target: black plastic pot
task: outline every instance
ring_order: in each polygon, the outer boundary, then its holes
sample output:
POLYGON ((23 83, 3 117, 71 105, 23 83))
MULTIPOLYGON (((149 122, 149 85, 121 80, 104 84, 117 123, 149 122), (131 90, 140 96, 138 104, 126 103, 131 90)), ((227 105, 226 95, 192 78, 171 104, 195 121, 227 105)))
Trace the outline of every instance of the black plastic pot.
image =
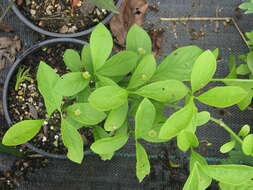
MULTIPOLYGON (((3 109, 5 118, 9 127, 13 126, 12 125, 12 120, 11 120, 8 108, 8 102, 7 100, 9 88, 9 84, 12 77, 15 73, 16 69, 20 66, 25 58, 40 48, 46 46, 59 43, 73 43, 81 46, 89 44, 87 42, 76 39, 66 38, 55 38, 57 39, 52 39, 37 43, 27 50, 21 55, 17 58, 15 62, 10 69, 5 80, 3 91, 3 109)), ((57 154, 48 153, 42 150, 35 147, 31 144, 29 143, 24 144, 30 149, 42 155, 53 158, 66 159, 66 156, 57 154)), ((86 151, 85 154, 87 154, 91 151, 86 151)))
MULTIPOLYGON (((17 15, 20 20, 33 30, 34 30, 44 35, 51 36, 51 37, 66 38, 70 38, 84 36, 90 33, 91 33, 95 26, 86 30, 85 30, 81 32, 70 34, 63 34, 52 32, 47 31, 34 24, 28 19, 23 15, 16 5, 15 3, 12 7, 12 9, 16 15, 17 15)), ((101 22, 105 24, 108 23, 114 14, 115 13, 110 13, 105 19, 101 21, 101 22)), ((117 7, 119 8, 123 0, 118 0, 116 6, 117 7)))

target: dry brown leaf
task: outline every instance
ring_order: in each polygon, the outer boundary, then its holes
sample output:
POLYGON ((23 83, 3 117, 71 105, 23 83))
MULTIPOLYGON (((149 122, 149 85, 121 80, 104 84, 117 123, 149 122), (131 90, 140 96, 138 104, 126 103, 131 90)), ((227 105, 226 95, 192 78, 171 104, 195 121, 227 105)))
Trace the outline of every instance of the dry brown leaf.
POLYGON ((13 28, 4 24, 0 24, 0 30, 4 31, 5 32, 9 32, 13 31, 13 28))
POLYGON ((163 41, 163 35, 165 31, 163 31, 165 30, 161 28, 159 29, 154 29, 149 31, 149 34, 151 38, 152 42, 153 55, 154 54, 156 56, 160 55, 162 53, 161 50, 162 45, 163 41))
POLYGON ((17 38, 19 37, 10 38, 12 37, 0 37, 0 70, 4 68, 6 65, 14 63, 16 56, 17 52, 21 50, 21 41, 17 38))
POLYGON ((72 8, 76 8, 80 1, 81 0, 70 0, 72 8))
POLYGON ((119 45, 124 46, 126 37, 129 29, 133 24, 139 24, 137 25, 143 26, 144 22, 144 18, 145 14, 148 9, 149 5, 145 0, 124 0, 122 3, 121 7, 119 9, 120 14, 115 14, 111 20, 109 24, 112 32, 114 36, 115 36, 117 40, 119 45))

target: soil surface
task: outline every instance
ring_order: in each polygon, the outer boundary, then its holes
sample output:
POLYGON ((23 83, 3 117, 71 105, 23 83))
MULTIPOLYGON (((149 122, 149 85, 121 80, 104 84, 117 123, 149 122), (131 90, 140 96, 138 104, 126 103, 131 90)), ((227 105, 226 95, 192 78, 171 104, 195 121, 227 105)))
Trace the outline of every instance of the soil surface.
POLYGON ((75 33, 83 31, 92 27, 96 25, 108 16, 110 12, 106 10, 97 8, 94 4, 85 0, 81 0, 74 9, 72 6, 70 0, 31 0, 28 4, 24 3, 19 6, 20 9, 23 14, 36 25, 48 31, 58 33, 66 34, 71 33, 75 33))
MULTIPOLYGON (((34 53, 30 55, 25 59, 21 65, 24 68, 29 69, 29 75, 32 79, 31 81, 27 81, 27 80, 20 84, 18 90, 15 90, 16 79, 16 75, 14 75, 10 83, 8 101, 9 113, 13 123, 16 123, 23 120, 29 120, 44 119, 48 117, 42 95, 40 93, 37 86, 36 75, 38 67, 40 60, 45 62, 57 71, 58 74, 62 75, 66 73, 67 71, 63 61, 63 54, 66 49, 72 49, 81 50, 75 46, 68 44, 68 45, 60 43, 51 47, 45 47, 34 53)), ((61 154, 66 154, 66 149, 63 144, 60 134, 60 114, 56 110, 51 116, 44 124, 41 129, 39 133, 30 143, 36 147, 50 153, 61 154)), ((90 139, 92 135, 89 131, 89 129, 80 129, 80 133, 83 134, 84 141, 88 144, 90 139)))

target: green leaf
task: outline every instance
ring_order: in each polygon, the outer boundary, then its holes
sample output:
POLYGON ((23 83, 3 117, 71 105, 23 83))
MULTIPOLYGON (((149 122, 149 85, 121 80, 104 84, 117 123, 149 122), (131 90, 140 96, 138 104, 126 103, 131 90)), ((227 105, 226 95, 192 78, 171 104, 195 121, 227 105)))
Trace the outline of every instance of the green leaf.
POLYGON ((99 85, 104 86, 118 86, 118 84, 111 79, 100 75, 97 75, 97 77, 99 81, 99 83, 98 81, 99 85))
POLYGON ((253 134, 249 134, 251 135, 246 136, 243 141, 242 148, 243 151, 245 155, 253 155, 253 134))
POLYGON ((237 186, 233 185, 224 183, 219 183, 219 186, 220 190, 253 190, 253 186, 252 183, 246 183, 242 185, 235 185, 237 186))
POLYGON ((65 117, 64 120, 72 126, 78 130, 79 129, 86 126, 83 125, 85 124, 79 123, 81 122, 76 121, 69 117, 65 117))
POLYGON ((158 135, 159 135, 161 127, 162 127, 162 124, 156 124, 153 128, 146 133, 147 134, 142 135, 142 139, 143 139, 148 142, 154 143, 158 143, 167 142, 167 139, 160 139, 158 135))
POLYGON ((243 88, 235 86, 227 86, 223 87, 216 87, 204 93, 197 97, 198 100, 203 103, 208 105, 220 108, 224 108, 229 107, 240 102, 241 101, 246 97, 247 93, 243 88))
POLYGON ((134 51, 135 52, 143 55, 146 54, 152 53, 152 43, 150 38, 147 32, 139 26, 135 24, 130 29, 127 35, 126 44, 126 50, 130 51, 134 51))
POLYGON ((124 146, 128 140, 129 136, 125 134, 121 135, 119 135, 112 137, 103 138, 96 141, 91 145, 91 150, 96 153, 101 155, 102 154, 108 154, 114 152, 118 150, 124 146))
POLYGON ((160 102, 172 102, 177 101, 181 99, 186 96, 189 90, 188 89, 182 82, 174 80, 167 80, 165 81, 155 82, 147 85, 141 88, 134 92, 134 93, 144 97, 149 98, 156 100, 160 102))
POLYGON ((212 52, 216 59, 218 59, 219 53, 219 49, 217 48, 212 51, 212 52))
POLYGON ((113 40, 111 34, 107 28, 102 24, 101 23, 96 26, 91 35, 90 42, 90 47, 91 55, 93 63, 93 67, 95 71, 96 71, 102 67, 107 59, 110 55, 112 50, 113 44, 113 40))
POLYGON ((4 153, 18 157, 23 157, 24 155, 24 154, 14 147, 12 147, 4 146, 1 142, 0 145, 0 153, 4 153))
POLYGON ((115 0, 87 0, 94 3, 97 7, 101 9, 105 9, 114 13, 118 13, 117 7, 115 6, 114 1, 115 0))
POLYGON ((2 143, 7 146, 14 146, 23 144, 29 141, 40 131, 41 127, 45 120, 25 120, 15 124, 10 128, 8 130, 5 134, 2 140, 2 143))
POLYGON ((235 141, 231 141, 221 146, 220 151, 222 153, 227 153, 231 151, 235 146, 235 141))
POLYGON ((217 67, 216 63, 216 59, 212 52, 209 50, 207 50, 198 57, 194 64, 193 69, 191 75, 191 81, 192 91, 194 92, 204 87, 210 82, 216 71, 216 67, 217 67))
POLYGON ((205 157, 203 157, 192 149, 191 151, 190 166, 190 171, 192 171, 195 164, 197 163, 201 166, 207 166, 208 164, 206 160, 203 158, 205 157))
POLYGON ((183 188, 183 190, 204 190, 208 188, 211 184, 212 180, 212 178, 211 178, 204 173, 200 168, 198 164, 195 164, 192 171, 191 171, 190 175, 187 180, 183 188))
POLYGON ((44 62, 40 62, 39 67, 37 72, 37 76, 38 88, 43 97, 48 115, 50 116, 56 109, 59 109, 60 110, 62 100, 62 96, 55 91, 54 92, 54 87, 57 81, 60 77, 51 67, 44 62))
POLYGON ((137 60, 138 58, 136 53, 129 51, 122 51, 113 56, 108 60, 105 63, 97 72, 98 74, 109 77, 122 76, 126 75, 127 74, 133 70, 137 62, 137 60))
POLYGON ((253 80, 249 79, 219 79, 219 81, 221 81, 225 83, 226 85, 233 86, 238 86, 242 88, 247 89, 253 88, 253 80))
POLYGON ((67 115, 72 119, 85 125, 94 125, 99 123, 105 119, 106 118, 106 114, 103 112, 97 110, 91 106, 90 105, 89 103, 77 103, 68 107, 66 111, 67 111, 67 115))
POLYGON ((136 160, 137 158, 136 167, 136 173, 137 177, 139 180, 139 182, 142 182, 145 177, 150 173, 150 167, 151 169, 149 161, 148 156, 144 148, 140 143, 136 142, 136 160))
POLYGON ((193 134, 193 133, 186 130, 182 130, 184 131, 181 131, 177 137, 177 144, 180 150, 183 150, 181 151, 186 152, 191 146, 195 147, 199 146, 199 142, 195 134, 193 134))
MULTIPOLYGON (((109 137, 109 134, 103 129, 101 128, 103 127, 95 126, 93 129, 93 133, 95 140, 96 141, 100 139, 109 137)), ((106 154, 101 154, 100 156, 102 160, 111 160, 114 154, 114 152, 106 154)))
POLYGON ((230 56, 229 61, 229 68, 230 72, 226 78, 233 79, 237 78, 237 75, 236 68, 237 70, 236 65, 236 61, 235 56, 230 56))
POLYGON ((247 136, 250 132, 250 126, 248 125, 244 125, 241 129, 238 134, 239 136, 243 137, 247 136))
POLYGON ((239 75, 246 75, 250 74, 251 70, 250 72, 249 68, 247 64, 241 64, 241 66, 240 64, 238 68, 237 66, 236 73, 239 75))
POLYGON ((203 169, 206 174, 211 177, 218 181, 229 184, 238 185, 243 184, 246 182, 250 181, 253 177, 253 167, 248 166, 244 165, 232 165, 228 164, 226 165, 214 165, 202 166, 203 169))
POLYGON ((81 62, 81 60, 80 56, 78 52, 72 49, 67 49, 64 53, 64 62, 67 67, 73 72, 80 72, 82 70, 83 66, 81 62))
POLYGON ((125 103, 127 102, 128 92, 124 89, 114 86, 104 86, 106 87, 102 87, 96 90, 90 95, 89 99, 89 103, 95 108, 99 110, 106 111, 107 111, 118 108, 119 107, 125 103))
POLYGON ((75 127, 72 126, 71 123, 67 122, 66 120, 62 119, 61 126, 61 134, 63 142, 63 143, 67 148, 68 150, 67 157, 74 162, 81 164, 82 160, 83 160, 84 154, 83 141, 81 136, 75 127))
POLYGON ((196 60, 201 54, 204 51, 202 50, 196 46, 188 46, 180 48, 179 48, 171 53, 170 55, 166 57, 158 67, 155 74, 152 78, 152 81, 156 81, 172 79, 180 80, 181 81, 190 80, 193 65, 196 60))
POLYGON ((195 111, 196 113, 196 109, 194 104, 193 101, 190 101, 186 106, 173 114, 169 117, 162 127, 159 136, 159 138, 168 140, 176 136, 184 129, 188 126, 192 119, 194 114, 195 111))
POLYGON ((91 88, 87 87, 87 88, 77 94, 76 97, 77 103, 87 103, 88 102, 88 98, 92 92, 91 88))
POLYGON ((119 129, 123 124, 127 117, 128 109, 128 103, 126 103, 121 106, 111 111, 108 116, 105 122, 104 127, 106 131, 113 131, 119 129))
POLYGON ((253 96, 253 90, 251 89, 247 89, 249 90, 245 89, 247 92, 248 93, 246 97, 236 105, 238 106, 240 110, 244 110, 251 104, 253 96))
POLYGON ((93 73, 93 69, 92 60, 91 54, 90 45, 85 45, 82 50, 81 57, 82 55, 82 62, 86 71, 90 72, 88 73, 93 73))
POLYGON ((154 120, 155 120, 156 112, 155 108, 151 101, 146 98, 140 103, 140 104, 137 110, 135 118, 135 139, 139 139, 140 138, 148 132, 153 126, 154 120))
POLYGON ((253 52, 250 52, 247 56, 247 64, 249 68, 249 69, 251 72, 252 74, 253 72, 253 52))
POLYGON ((136 88, 144 84, 149 81, 155 72, 156 68, 156 62, 155 57, 151 54, 147 54, 149 55, 144 56, 135 70, 132 76, 128 85, 128 89, 136 88))
POLYGON ((89 83, 89 79, 85 79, 82 72, 71 72, 73 73, 69 73, 62 76, 57 82, 54 89, 57 93, 63 96, 71 96, 75 95, 83 90, 87 87, 89 83))
POLYGON ((211 116, 210 117, 210 113, 206 111, 202 111, 202 112, 197 113, 196 117, 196 121, 195 121, 197 126, 201 126, 205 124, 209 121, 211 116))

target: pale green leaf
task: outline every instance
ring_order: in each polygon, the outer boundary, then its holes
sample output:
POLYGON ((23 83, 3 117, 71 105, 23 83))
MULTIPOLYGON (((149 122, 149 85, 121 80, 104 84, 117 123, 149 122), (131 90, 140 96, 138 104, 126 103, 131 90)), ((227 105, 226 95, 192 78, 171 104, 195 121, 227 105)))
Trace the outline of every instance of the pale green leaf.
POLYGON ((250 72, 249 68, 247 64, 242 64, 238 66, 236 70, 236 73, 239 75, 246 75, 250 74, 251 70, 250 72))
POLYGON ((81 57, 82 55, 82 62, 84 66, 86 72, 87 70, 89 73, 93 73, 93 67, 91 54, 90 45, 85 45, 82 50, 81 57))
POLYGON ((80 56, 78 52, 72 49, 67 49, 64 53, 64 62, 67 67, 68 68, 73 72, 79 72, 83 69, 83 65, 82 65, 80 56))
POLYGON ((136 173, 137 177, 139 180, 139 182, 142 182, 145 177, 150 173, 150 167, 151 169, 149 161, 148 156, 144 148, 140 143, 136 142, 136 160, 137 158, 136 167, 136 173))
POLYGON ((247 56, 247 64, 252 74, 253 72, 253 52, 250 52, 247 56))
POLYGON ((250 132, 250 126, 248 125, 244 125, 241 129, 238 134, 239 136, 243 137, 247 136, 250 132))
POLYGON ((209 121, 211 116, 210 117, 210 113, 206 111, 202 111, 202 112, 197 113, 196 117, 196 121, 195 121, 197 126, 201 126, 205 124, 209 121))
POLYGON ((220 151, 222 153, 227 153, 231 151, 235 146, 235 141, 231 141, 221 146, 220 151))
POLYGON ((242 148, 244 154, 247 155, 253 155, 253 134, 249 134, 251 135, 246 136, 243 141, 242 148))

